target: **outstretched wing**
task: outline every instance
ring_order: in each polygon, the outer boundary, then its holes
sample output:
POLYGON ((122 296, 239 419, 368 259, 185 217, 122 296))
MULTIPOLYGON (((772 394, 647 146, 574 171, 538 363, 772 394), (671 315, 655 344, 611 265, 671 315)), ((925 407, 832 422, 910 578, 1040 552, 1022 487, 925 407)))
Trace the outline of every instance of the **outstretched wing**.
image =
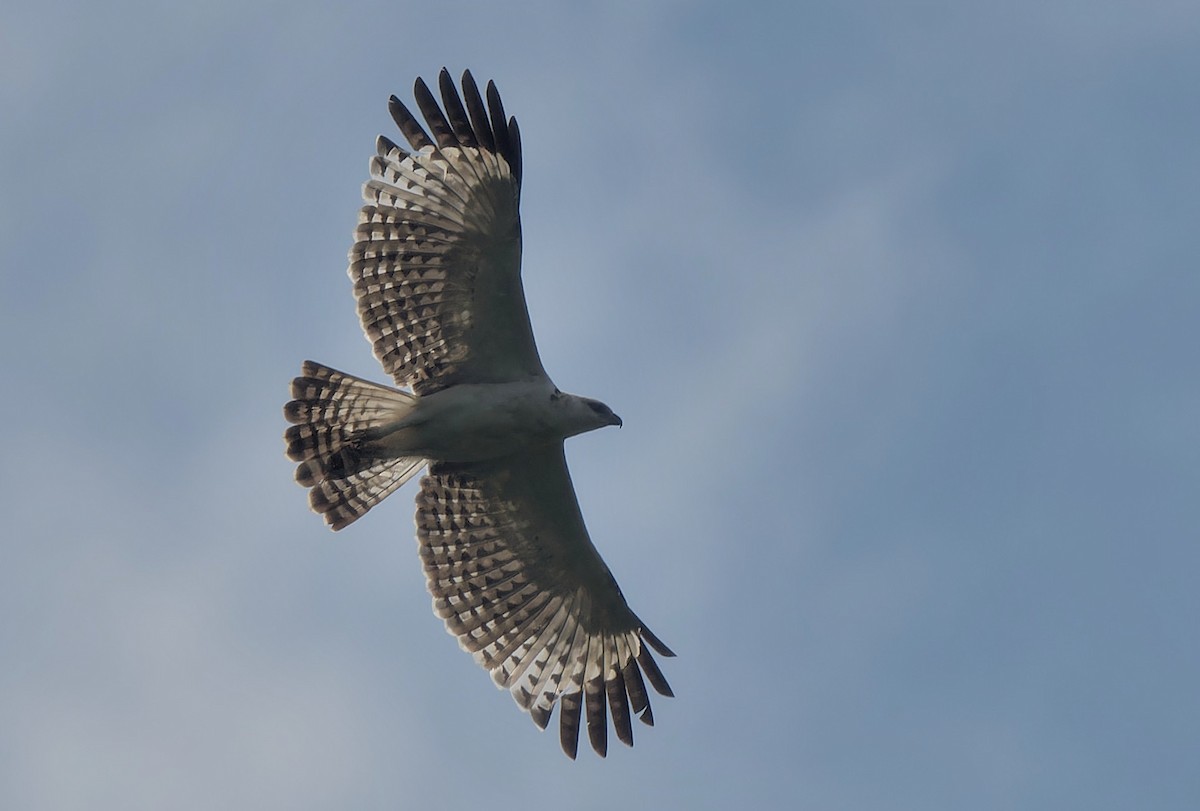
POLYGON ((486 105, 469 71, 463 74, 461 98, 445 68, 438 77, 445 111, 422 80, 418 78, 413 94, 433 136, 427 133, 405 105, 393 96, 390 101, 391 114, 414 151, 410 153, 381 135, 377 142, 377 156, 373 158, 349 266, 362 325, 378 359, 397 384, 422 395, 459 383, 507 382, 545 376, 533 338, 520 277, 521 236, 519 217, 521 150, 516 120, 506 117, 494 83, 488 82, 486 105))
POLYGON ((646 679, 662 695, 673 695, 646 645, 665 656, 675 655, 631 612, 615 580, 588 537, 566 465, 561 444, 484 464, 455 465, 438 462, 421 482, 416 518, 420 550, 436 613, 444 619, 448 629, 542 729, 546 727, 555 703, 560 703, 560 741, 567 755, 576 756, 581 715, 585 710, 590 742, 602 757, 607 749, 606 705, 619 740, 632 746, 631 709, 645 724, 654 724, 645 684, 646 679))

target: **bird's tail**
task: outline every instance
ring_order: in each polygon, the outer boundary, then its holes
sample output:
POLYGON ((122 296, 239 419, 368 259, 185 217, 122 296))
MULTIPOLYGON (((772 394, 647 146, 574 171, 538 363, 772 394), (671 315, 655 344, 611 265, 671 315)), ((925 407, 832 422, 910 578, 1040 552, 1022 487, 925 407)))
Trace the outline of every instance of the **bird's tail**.
POLYGON ((284 406, 284 416, 292 424, 285 433, 288 457, 298 463, 295 476, 297 482, 310 489, 310 505, 335 531, 347 526, 412 477, 426 460, 415 457, 394 457, 381 452, 376 441, 382 434, 382 430, 392 426, 411 412, 418 398, 407 392, 369 382, 307 360, 300 375, 292 381, 292 400, 284 406))

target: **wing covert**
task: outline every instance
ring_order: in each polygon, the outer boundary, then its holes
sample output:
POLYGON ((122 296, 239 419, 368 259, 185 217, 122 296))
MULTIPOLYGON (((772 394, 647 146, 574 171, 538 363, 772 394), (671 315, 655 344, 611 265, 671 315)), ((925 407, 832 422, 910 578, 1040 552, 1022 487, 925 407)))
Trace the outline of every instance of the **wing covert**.
POLYGON ((378 359, 397 384, 423 395, 458 383, 506 382, 545 376, 530 326, 520 275, 521 237, 519 214, 520 182, 520 148, 515 119, 506 120, 494 83, 487 84, 487 107, 469 71, 462 78, 465 106, 445 68, 438 77, 445 112, 422 80, 417 80, 413 95, 429 129, 429 134, 403 103, 393 96, 388 107, 413 151, 407 151, 381 135, 363 192, 364 201, 348 262, 363 329, 378 359))

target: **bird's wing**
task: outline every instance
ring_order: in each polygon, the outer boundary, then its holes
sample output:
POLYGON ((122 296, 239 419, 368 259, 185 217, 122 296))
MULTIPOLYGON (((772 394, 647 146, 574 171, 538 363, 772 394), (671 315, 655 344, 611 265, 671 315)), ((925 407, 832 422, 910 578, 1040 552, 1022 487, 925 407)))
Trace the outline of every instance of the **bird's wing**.
POLYGON ((631 709, 644 723, 653 724, 645 680, 662 695, 673 695, 646 644, 665 657, 674 655, 631 611, 612 575, 588 537, 560 444, 487 463, 455 465, 438 462, 422 480, 415 518, 421 554, 436 613, 444 619, 448 629, 542 729, 546 727, 555 703, 560 703, 560 740, 565 753, 575 758, 582 712, 594 750, 604 756, 607 744, 606 705, 619 740, 632 746, 631 709))
POLYGON ((461 98, 445 68, 438 76, 444 111, 421 78, 413 92, 430 134, 394 95, 390 100, 390 112, 414 151, 408 152, 381 135, 363 192, 365 201, 348 263, 362 325, 378 359, 397 383, 423 395, 458 383, 508 382, 545 376, 533 338, 520 277, 521 236, 519 217, 521 150, 516 120, 505 115, 495 84, 488 82, 485 103, 469 71, 463 74, 461 98))

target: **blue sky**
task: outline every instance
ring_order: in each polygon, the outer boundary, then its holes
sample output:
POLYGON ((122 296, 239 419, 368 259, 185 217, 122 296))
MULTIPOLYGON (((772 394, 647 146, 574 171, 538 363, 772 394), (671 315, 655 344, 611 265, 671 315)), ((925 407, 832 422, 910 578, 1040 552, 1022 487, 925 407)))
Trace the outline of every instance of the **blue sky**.
POLYGON ((1199 799, 1200 460, 1200 203, 1200 7, 1190 2, 639 4, 221 3, 10 4, 0 15, 0 335, 5 373, 0 612, 0 807, 29 809, 519 807, 1024 809, 1194 808, 1199 799), (525 140, 525 285, 542 357, 560 387, 610 403, 626 426, 573 439, 567 449, 588 527, 634 608, 679 655, 664 666, 678 697, 655 703, 656 729, 636 729, 637 746, 570 763, 458 648, 432 614, 413 540, 411 485, 336 537, 310 512, 283 453, 281 406, 305 357, 381 380, 356 319, 344 262, 376 133, 394 133, 385 101, 443 66, 496 80, 525 140))

